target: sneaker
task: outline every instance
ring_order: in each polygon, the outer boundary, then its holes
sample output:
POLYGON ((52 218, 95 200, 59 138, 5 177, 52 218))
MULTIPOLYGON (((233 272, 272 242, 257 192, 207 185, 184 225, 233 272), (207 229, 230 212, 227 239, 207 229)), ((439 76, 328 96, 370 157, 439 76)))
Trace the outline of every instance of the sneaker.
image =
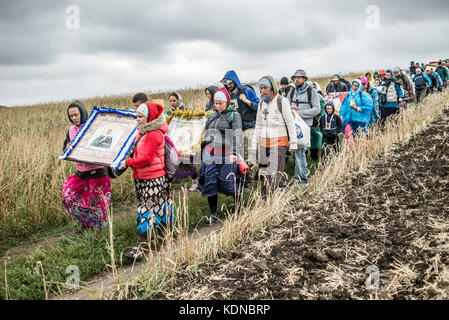
POLYGON ((143 255, 142 251, 137 247, 133 247, 131 251, 125 255, 125 257, 136 261, 140 261, 142 259, 143 255))
POLYGON ((211 213, 210 217, 206 219, 205 224, 205 225, 210 226, 215 224, 219 221, 219 217, 217 212, 213 213, 211 213))
POLYGON ((351 159, 354 155, 352 151, 351 152, 350 150, 349 156, 351 159))
POLYGON ((193 184, 188 191, 193 192, 197 191, 199 187, 198 184, 193 184))

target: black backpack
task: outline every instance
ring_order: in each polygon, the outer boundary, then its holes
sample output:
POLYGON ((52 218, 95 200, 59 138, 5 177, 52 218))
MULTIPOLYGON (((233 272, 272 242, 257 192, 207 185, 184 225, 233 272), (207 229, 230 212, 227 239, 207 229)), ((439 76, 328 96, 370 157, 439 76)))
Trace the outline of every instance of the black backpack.
MULTIPOLYGON (((312 92, 313 88, 309 86, 308 86, 306 90, 307 90, 307 94, 308 100, 307 102, 296 102, 294 103, 298 106, 300 104, 309 104, 312 109, 313 107, 311 101, 312 92)), ((319 114, 313 118, 313 122, 312 127, 314 127, 319 126, 319 122, 320 114, 319 114)), ((291 90, 290 93, 290 100, 289 98, 291 105, 293 102, 293 100, 294 90, 291 90)))
POLYGON ((344 83, 346 87, 346 91, 350 91, 350 90, 352 86, 352 84, 350 82, 343 78, 340 78, 340 81, 344 83))
MULTIPOLYGON (((255 111, 249 108, 247 108, 245 115, 241 114, 242 118, 242 121, 249 122, 251 122, 256 121, 257 115, 257 111, 255 111)), ((257 94, 253 86, 248 84, 244 84, 246 85, 242 85, 241 93, 245 94, 246 90, 246 89, 250 88, 249 89, 253 90, 257 97, 257 94)), ((239 108, 239 112, 241 113, 241 111, 239 108)), ((237 97, 236 97, 237 99, 239 98, 237 97)))

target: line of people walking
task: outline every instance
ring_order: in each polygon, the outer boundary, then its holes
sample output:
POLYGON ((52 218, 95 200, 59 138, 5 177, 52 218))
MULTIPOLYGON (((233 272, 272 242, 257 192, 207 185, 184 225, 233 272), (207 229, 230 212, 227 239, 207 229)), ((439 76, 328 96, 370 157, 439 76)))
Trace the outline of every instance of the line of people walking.
MULTIPOLYGON (((258 172, 254 175, 261 183, 261 197, 264 201, 275 191, 286 186, 285 164, 289 154, 294 158, 294 171, 293 178, 301 187, 309 182, 309 171, 307 157, 308 148, 312 160, 318 160, 320 149, 323 163, 327 162, 331 153, 339 153, 342 133, 350 151, 354 152, 356 138, 371 126, 382 125, 387 119, 415 101, 420 102, 428 95, 440 92, 447 87, 449 60, 438 62, 435 71, 429 66, 423 71, 418 63, 411 62, 410 67, 403 72, 399 67, 373 72, 350 82, 335 74, 326 88, 326 94, 345 95, 338 112, 332 100, 326 99, 318 83, 311 83, 305 69, 297 69, 289 78, 283 77, 279 83, 270 75, 262 76, 256 85, 242 84, 235 70, 228 71, 220 81, 223 87, 209 86, 204 91, 208 99, 205 109, 213 112, 207 117, 204 130, 201 162, 199 172, 195 163, 182 163, 179 168, 182 178, 192 177, 192 191, 199 190, 207 200, 210 212, 205 225, 213 225, 221 219, 218 209, 218 192, 239 199, 245 189, 255 184, 241 168, 247 164, 258 172)), ((168 130, 167 116, 178 110, 188 110, 179 93, 174 92, 169 95, 170 108, 166 111, 161 104, 149 102, 145 93, 136 93, 132 101, 137 110, 138 133, 131 155, 120 164, 120 169, 132 168, 138 205, 137 212, 138 242, 126 256, 131 259, 140 260, 143 254, 141 247, 153 230, 162 241, 165 228, 173 223, 175 215, 171 191, 171 179, 167 177, 164 160, 165 147, 164 136, 168 130)), ((105 227, 107 223, 107 212, 111 199, 111 187, 107 168, 76 162, 76 173, 65 181, 62 191, 62 201, 67 212, 77 218, 84 229, 105 227)), ((64 149, 68 146, 87 119, 87 110, 80 101, 75 101, 66 109, 71 124, 64 142, 64 149)))

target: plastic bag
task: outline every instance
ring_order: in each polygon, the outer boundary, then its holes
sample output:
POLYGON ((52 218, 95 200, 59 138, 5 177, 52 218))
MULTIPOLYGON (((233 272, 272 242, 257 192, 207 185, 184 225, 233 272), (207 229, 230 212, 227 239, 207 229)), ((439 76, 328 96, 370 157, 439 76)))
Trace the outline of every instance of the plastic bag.
POLYGON ((309 147, 310 147, 310 139, 311 137, 310 128, 305 121, 301 118, 297 112, 294 112, 295 128, 297 136, 297 145, 298 149, 309 147))

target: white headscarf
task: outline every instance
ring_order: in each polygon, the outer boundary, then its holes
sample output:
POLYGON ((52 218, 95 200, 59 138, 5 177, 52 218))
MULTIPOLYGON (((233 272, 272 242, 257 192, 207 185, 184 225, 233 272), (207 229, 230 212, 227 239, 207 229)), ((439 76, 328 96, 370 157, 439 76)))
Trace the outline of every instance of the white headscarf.
POLYGON ((139 112, 143 114, 148 118, 148 105, 147 107, 146 103, 142 103, 137 109, 137 112, 139 112))

